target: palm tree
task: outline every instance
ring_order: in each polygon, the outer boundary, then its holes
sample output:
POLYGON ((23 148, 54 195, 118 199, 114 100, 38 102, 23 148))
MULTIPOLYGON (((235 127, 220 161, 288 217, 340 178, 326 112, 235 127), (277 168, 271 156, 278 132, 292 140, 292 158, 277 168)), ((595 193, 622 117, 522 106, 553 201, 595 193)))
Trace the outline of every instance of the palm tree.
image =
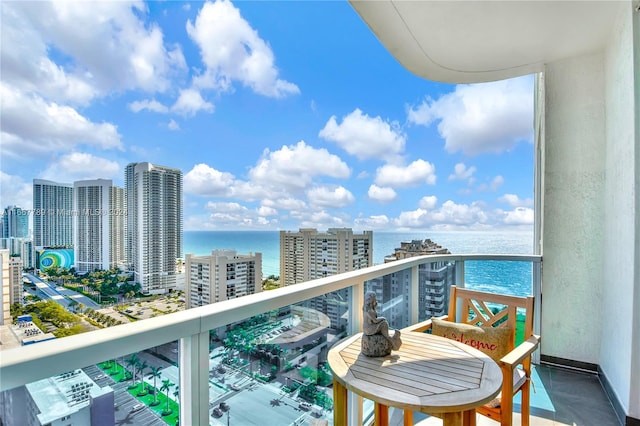
POLYGON ((169 405, 169 390, 176 384, 174 384, 167 379, 164 379, 162 383, 161 391, 166 391, 166 407, 164 411, 162 412, 162 416, 167 416, 171 414, 172 414, 172 410, 170 410, 169 405))
POLYGON ((161 367, 159 366, 156 367, 152 366, 150 367, 151 373, 149 377, 149 378, 153 378, 154 397, 154 401, 149 405, 154 406, 159 405, 159 401, 157 399, 158 389, 156 383, 157 378, 161 377, 161 375, 160 371, 161 367))
POLYGON ((135 387, 136 369, 137 365, 139 361, 138 355, 134 353, 126 360, 126 364, 128 368, 133 366, 133 372, 131 377, 132 381, 132 385, 129 385, 129 389, 133 389, 135 387))
POLYGON ((143 362, 138 363, 137 368, 138 366, 138 371, 140 375, 141 385, 141 390, 138 394, 138 396, 143 396, 147 394, 145 386, 144 377, 144 372, 148 366, 148 365, 147 361, 143 360, 141 361, 143 362))

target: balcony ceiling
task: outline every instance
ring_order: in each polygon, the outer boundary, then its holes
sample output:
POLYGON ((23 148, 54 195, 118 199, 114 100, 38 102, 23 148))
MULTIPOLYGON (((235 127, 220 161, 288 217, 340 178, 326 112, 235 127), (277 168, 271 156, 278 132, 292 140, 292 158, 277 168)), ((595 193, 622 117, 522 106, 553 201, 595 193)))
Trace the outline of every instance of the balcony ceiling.
POLYGON ((411 1, 381 0, 365 1, 349 0, 352 6, 393 56, 410 71, 429 80, 454 83, 468 83, 498 80, 541 71, 544 64, 596 51, 604 47, 613 30, 615 16, 620 7, 631 7, 629 1, 411 1))

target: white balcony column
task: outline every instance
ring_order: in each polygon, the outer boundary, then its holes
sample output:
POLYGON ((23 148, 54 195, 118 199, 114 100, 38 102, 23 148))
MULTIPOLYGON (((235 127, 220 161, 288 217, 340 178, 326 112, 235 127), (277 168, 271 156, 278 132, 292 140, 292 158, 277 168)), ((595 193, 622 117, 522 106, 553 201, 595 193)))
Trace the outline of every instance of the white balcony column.
POLYGON ((362 331, 363 317, 364 289, 364 281, 363 281, 351 287, 351 303, 349 309, 349 323, 347 327, 347 331, 350 335, 362 331))
POLYGON ((198 333, 179 340, 179 362, 180 382, 179 386, 180 404, 180 423, 186 425, 198 425, 209 424, 209 384, 208 380, 209 364, 209 331, 198 333))
POLYGON ((411 283, 408 296, 409 300, 409 323, 411 323, 406 326, 410 325, 415 324, 421 320, 419 316, 419 266, 413 266, 411 269, 411 283))

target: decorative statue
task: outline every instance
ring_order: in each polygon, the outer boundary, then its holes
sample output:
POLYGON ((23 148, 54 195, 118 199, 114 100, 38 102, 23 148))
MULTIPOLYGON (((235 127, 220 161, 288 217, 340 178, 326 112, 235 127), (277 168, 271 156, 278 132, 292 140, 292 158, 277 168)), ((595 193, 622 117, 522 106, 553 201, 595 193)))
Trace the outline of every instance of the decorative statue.
POLYGON ((375 292, 366 292, 363 309, 364 319, 362 342, 362 354, 374 357, 389 355, 392 350, 399 350, 401 343, 400 330, 395 330, 390 336, 389 324, 385 317, 378 317, 376 309, 378 303, 375 292))

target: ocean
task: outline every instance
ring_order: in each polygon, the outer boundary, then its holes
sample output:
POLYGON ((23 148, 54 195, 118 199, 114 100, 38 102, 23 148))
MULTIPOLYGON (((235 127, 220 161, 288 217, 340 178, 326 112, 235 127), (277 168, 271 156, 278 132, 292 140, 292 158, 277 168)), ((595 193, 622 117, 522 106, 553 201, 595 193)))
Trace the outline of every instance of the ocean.
MULTIPOLYGON (((454 254, 533 254, 533 233, 520 231, 440 231, 418 232, 373 232, 373 253, 374 265, 382 264, 385 256, 393 253, 395 248, 400 246, 401 242, 416 239, 423 240, 427 238, 444 247, 454 254)), ((217 249, 234 249, 240 254, 262 253, 264 276, 274 275, 279 277, 279 231, 184 231, 184 254, 206 255, 217 249)), ((503 292, 516 295, 529 295, 532 290, 532 264, 525 262, 481 261, 465 262, 465 282, 467 287, 486 291, 503 292)))

